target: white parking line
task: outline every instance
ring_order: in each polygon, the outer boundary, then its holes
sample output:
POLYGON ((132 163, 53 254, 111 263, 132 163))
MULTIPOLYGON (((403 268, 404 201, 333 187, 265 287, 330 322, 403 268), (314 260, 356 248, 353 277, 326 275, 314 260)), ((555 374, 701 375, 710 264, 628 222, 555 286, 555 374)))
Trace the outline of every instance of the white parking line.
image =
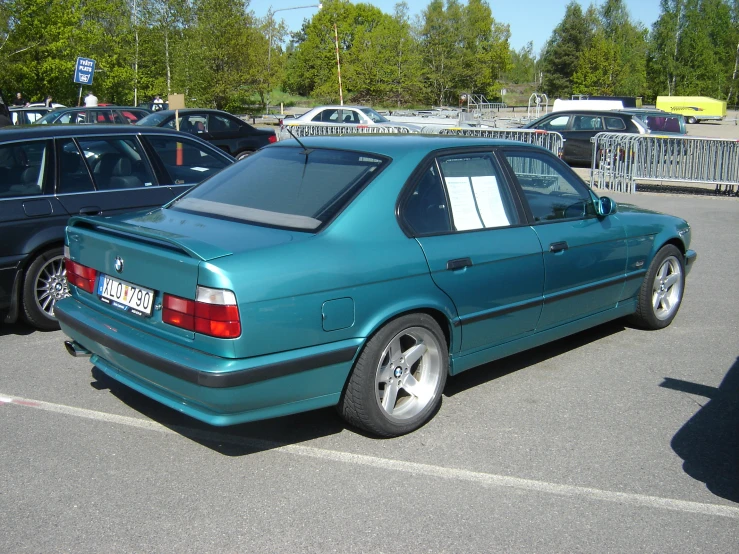
POLYGON ((493 474, 343 452, 306 446, 290 445, 215 432, 176 427, 170 428, 153 421, 95 411, 63 405, 0 394, 0 404, 11 404, 94 420, 134 427, 146 430, 207 440, 213 442, 223 442, 258 450, 267 450, 312 458, 402 472, 420 476, 425 476, 469 482, 489 487, 504 487, 550 494, 683 512, 739 519, 739 507, 688 501, 630 493, 615 492, 587 487, 573 486, 493 474))

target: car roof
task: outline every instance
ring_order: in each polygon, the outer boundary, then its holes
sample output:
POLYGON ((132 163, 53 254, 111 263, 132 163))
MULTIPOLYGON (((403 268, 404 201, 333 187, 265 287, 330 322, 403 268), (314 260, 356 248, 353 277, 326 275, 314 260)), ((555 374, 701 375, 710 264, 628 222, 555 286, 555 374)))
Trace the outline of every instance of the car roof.
POLYGON ((60 138, 76 136, 93 136, 114 134, 119 135, 156 134, 170 134, 180 137, 184 135, 195 139, 194 135, 158 127, 149 127, 129 125, 101 124, 93 125, 31 125, 16 127, 9 127, 0 128, 0 142, 39 138, 60 138))
POLYGON ((166 115, 175 114, 175 112, 179 112, 179 114, 196 113, 204 113, 223 114, 228 115, 234 117, 238 117, 226 111, 209 108, 184 108, 176 110, 174 109, 162 110, 158 110, 151 113, 160 115, 164 114, 166 115))
MULTIPOLYGON (((308 147, 358 151, 377 154, 391 158, 420 153, 424 156, 433 151, 455 148, 495 147, 516 145, 547 152, 544 148, 530 144, 500 139, 493 139, 447 135, 399 134, 350 134, 341 136, 325 136, 300 138, 301 143, 308 147)), ((286 139, 278 142, 265 148, 299 146, 295 139, 286 139)))

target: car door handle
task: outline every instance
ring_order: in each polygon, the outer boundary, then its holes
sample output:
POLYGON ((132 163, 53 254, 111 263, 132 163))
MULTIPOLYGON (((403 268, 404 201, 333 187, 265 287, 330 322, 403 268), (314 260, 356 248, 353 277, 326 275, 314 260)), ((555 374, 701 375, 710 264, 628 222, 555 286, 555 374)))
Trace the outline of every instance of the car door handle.
POLYGON ((447 261, 447 270, 455 270, 462 269, 466 267, 470 267, 473 265, 471 260, 469 257, 463 258, 455 259, 447 261))
POLYGON ((564 251, 568 249, 568 245, 567 242, 563 241, 561 242, 555 242, 550 244, 549 251, 553 253, 556 253, 564 251))
POLYGON ((90 207, 86 207, 80 208, 79 213, 81 215, 98 215, 101 213, 101 209, 98 207, 92 206, 90 207))

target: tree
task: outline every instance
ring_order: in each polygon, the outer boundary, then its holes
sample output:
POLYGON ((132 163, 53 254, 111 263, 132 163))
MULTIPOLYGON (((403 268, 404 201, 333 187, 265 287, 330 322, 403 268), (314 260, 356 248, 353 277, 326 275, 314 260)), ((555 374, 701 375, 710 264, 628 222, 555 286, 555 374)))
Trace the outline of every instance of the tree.
POLYGON ((542 88, 551 97, 569 97, 572 93, 572 78, 577 70, 581 55, 589 45, 595 32, 597 17, 592 5, 584 15, 579 4, 574 0, 567 5, 564 18, 555 28, 544 49, 541 64, 543 73, 542 88))

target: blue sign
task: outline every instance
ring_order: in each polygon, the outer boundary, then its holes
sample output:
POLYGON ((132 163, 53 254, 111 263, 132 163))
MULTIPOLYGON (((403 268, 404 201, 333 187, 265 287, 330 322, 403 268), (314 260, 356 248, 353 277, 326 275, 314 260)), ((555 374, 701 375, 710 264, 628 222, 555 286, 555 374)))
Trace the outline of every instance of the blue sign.
POLYGON ((79 57, 78 56, 76 64, 74 78, 74 82, 83 85, 92 85, 96 63, 95 60, 79 57))

